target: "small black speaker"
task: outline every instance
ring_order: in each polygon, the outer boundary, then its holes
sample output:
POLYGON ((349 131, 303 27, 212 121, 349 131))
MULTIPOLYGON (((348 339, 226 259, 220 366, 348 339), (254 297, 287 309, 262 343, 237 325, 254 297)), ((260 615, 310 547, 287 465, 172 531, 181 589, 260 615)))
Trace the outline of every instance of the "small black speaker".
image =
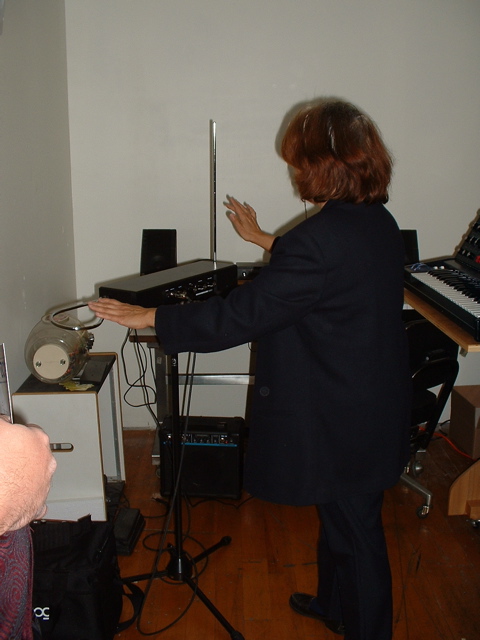
MULTIPOLYGON (((245 422, 240 417, 229 418, 219 417, 189 416, 185 432, 185 419, 181 418, 182 443, 182 454, 181 479, 182 493, 189 496, 239 499, 242 489, 245 422)), ((159 432, 160 450, 160 481, 162 495, 169 496, 172 492, 172 423, 171 416, 167 416, 159 432)))
POLYGON ((177 246, 176 229, 144 229, 142 235, 140 274, 143 275, 175 267, 177 266, 177 246))
POLYGON ((419 261, 419 250, 418 245, 417 230, 401 230, 402 236, 404 241, 405 249, 405 265, 413 264, 419 261))

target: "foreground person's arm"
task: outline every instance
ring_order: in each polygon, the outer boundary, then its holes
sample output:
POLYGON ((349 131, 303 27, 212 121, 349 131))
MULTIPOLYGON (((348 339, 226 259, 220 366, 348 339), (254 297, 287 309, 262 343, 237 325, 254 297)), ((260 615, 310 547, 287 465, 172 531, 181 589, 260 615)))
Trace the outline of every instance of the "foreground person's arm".
POLYGON ((46 512, 46 500, 50 487, 51 479, 56 467, 56 461, 50 450, 48 435, 40 428, 35 425, 26 426, 17 424, 12 424, 0 418, 0 535, 23 527, 33 520, 43 517, 46 512))

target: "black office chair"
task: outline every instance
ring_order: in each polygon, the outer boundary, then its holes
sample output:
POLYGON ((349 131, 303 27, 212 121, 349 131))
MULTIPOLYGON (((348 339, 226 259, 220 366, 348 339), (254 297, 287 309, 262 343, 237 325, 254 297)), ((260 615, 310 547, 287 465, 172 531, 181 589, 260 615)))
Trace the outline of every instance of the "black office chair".
POLYGON ((411 459, 401 478, 401 482, 424 498, 424 504, 417 509, 417 516, 424 518, 428 515, 432 500, 432 493, 422 485, 416 479, 423 469, 421 461, 436 429, 455 382, 459 370, 458 357, 458 345, 431 323, 414 312, 406 311, 404 317, 409 347, 413 394, 410 437, 411 459))

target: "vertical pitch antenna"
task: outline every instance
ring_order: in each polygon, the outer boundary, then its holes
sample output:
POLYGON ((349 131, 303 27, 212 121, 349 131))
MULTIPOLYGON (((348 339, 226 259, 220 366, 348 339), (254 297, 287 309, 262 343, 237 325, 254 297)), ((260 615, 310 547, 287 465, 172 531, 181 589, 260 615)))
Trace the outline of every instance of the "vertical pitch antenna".
POLYGON ((216 124, 212 119, 210 122, 210 198, 210 209, 211 215, 210 224, 211 244, 210 251, 212 259, 215 263, 217 259, 216 232, 216 124))

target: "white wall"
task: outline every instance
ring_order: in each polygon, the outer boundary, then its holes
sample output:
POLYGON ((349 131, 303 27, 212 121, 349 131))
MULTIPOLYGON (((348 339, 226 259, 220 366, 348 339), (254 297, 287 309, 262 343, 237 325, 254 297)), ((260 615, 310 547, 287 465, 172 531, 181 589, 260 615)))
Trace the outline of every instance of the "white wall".
POLYGON ((6 0, 3 29, 0 39, 0 277, 0 341, 6 344, 12 391, 29 375, 23 356, 24 346, 30 331, 48 309, 76 298, 70 171, 65 35, 65 16, 63 0, 6 0))
MULTIPOLYGON (((303 211, 294 195, 284 165, 275 151, 275 140, 285 115, 296 103, 322 95, 337 95, 357 103, 376 120, 397 160, 390 207, 402 228, 418 228, 422 258, 452 253, 480 206, 477 172, 480 165, 480 132, 479 121, 480 5, 477 0, 295 0, 182 0, 65 0, 66 14, 73 202, 78 296, 91 297, 100 282, 138 272, 142 228, 177 228, 179 261, 209 257, 209 120, 217 121, 218 258, 244 262, 261 258, 261 253, 235 236, 220 207, 225 192, 255 205, 264 228, 274 231, 303 211)), ((104 325, 96 331, 96 349, 118 351, 124 332, 116 327, 104 325)), ((478 360, 471 356, 463 362, 460 382, 478 382, 478 360)), ((139 409, 125 411, 126 425, 144 424, 149 419, 139 409)), ((223 416, 238 412, 230 404, 222 405, 221 392, 213 404, 223 416)), ((220 365, 232 370, 246 361, 245 352, 220 365)), ((199 368, 218 367, 215 355, 199 368)))

